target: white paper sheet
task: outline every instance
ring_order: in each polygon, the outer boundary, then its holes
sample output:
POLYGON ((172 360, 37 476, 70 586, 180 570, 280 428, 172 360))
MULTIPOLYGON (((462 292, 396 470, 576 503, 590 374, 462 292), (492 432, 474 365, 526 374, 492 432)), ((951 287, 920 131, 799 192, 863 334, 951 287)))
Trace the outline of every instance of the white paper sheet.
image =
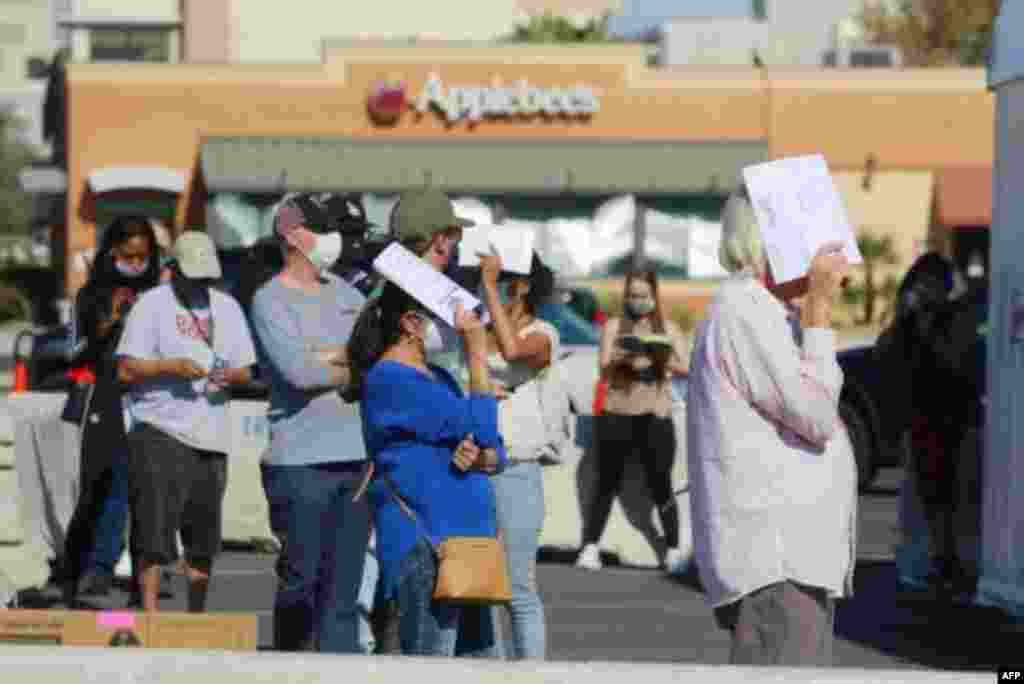
POLYGON ((526 275, 530 273, 534 249, 535 233, 527 229, 504 226, 477 226, 464 228, 459 247, 459 265, 465 267, 479 267, 479 254, 490 254, 493 247, 501 258, 504 271, 526 275))
MULTIPOLYGON (((415 298, 429 310, 450 326, 454 328, 456 304, 461 303, 466 311, 475 310, 482 305, 479 299, 446 276, 436 270, 398 243, 394 243, 382 252, 373 263, 374 269, 382 276, 400 287, 415 298)), ((482 318, 486 322, 487 316, 483 313, 482 318)))
POLYGON ((844 254, 852 265, 862 263, 856 237, 823 155, 811 155, 783 159, 745 168, 743 174, 760 229, 766 253, 776 282, 786 283, 805 276, 815 253, 825 243, 835 241, 844 243, 844 254))

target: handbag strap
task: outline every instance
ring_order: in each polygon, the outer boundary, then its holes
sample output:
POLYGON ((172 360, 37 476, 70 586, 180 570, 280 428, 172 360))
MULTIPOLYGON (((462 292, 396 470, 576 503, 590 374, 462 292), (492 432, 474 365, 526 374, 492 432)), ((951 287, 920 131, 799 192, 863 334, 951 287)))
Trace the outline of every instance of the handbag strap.
POLYGON ((388 476, 382 477, 392 497, 406 516, 415 524, 420 535, 434 551, 435 553, 439 553, 438 549, 433 543, 423 526, 419 518, 405 500, 399 494, 397 488, 393 482, 388 476))
MULTIPOLYGON (((412 509, 399 494, 395 485, 389 478, 383 477, 384 482, 388 486, 390 493, 405 515, 409 517, 420 529, 426 542, 439 553, 436 547, 423 529, 418 517, 412 509)), ((501 529, 498 528, 496 538, 499 542, 503 542, 503 535, 501 529)))

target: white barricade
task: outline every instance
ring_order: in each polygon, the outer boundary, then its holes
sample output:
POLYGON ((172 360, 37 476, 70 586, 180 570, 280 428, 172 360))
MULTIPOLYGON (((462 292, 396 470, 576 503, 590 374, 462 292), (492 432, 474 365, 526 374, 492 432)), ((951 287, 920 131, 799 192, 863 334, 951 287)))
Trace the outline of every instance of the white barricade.
MULTIPOLYGON (((78 494, 78 429, 58 419, 65 399, 63 394, 27 392, 0 399, 0 449, 5 438, 15 441, 16 479, 0 469, 0 496, 11 505, 0 506, 0 544, 24 544, 13 556, 27 558, 29 576, 46 575, 45 559, 54 557, 63 544, 64 534, 78 494), (14 435, 4 435, 5 425, 14 435)), ((269 437, 266 419, 266 401, 236 401, 231 404, 232 421, 227 490, 224 503, 224 539, 229 542, 274 544, 259 467, 269 437)), ((592 446, 593 417, 580 417, 580 461, 544 468, 546 514, 542 546, 576 549, 580 542, 583 502, 589 498, 596 475, 597 458, 592 446)), ((629 465, 623 491, 612 511, 602 545, 630 565, 656 567, 661 553, 660 526, 640 464, 629 465)), ((677 497, 681 526, 681 546, 686 550, 690 545, 689 502, 686 493, 677 497)), ((685 446, 676 460, 673 477, 677 488, 686 483, 685 446)), ((11 550, 0 549, 0 566, 13 576, 26 574, 9 569, 11 550)), ((685 439, 683 411, 677 411, 678 437, 685 439)))

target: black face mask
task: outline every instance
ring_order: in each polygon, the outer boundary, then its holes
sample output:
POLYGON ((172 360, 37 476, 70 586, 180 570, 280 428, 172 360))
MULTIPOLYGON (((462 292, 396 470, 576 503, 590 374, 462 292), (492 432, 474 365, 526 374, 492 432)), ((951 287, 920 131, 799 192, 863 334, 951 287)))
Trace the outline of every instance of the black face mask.
POLYGON ((209 289, 212 283, 209 279, 191 279, 176 269, 171 280, 171 287, 178 301, 186 308, 197 309, 208 308, 210 303, 209 289))

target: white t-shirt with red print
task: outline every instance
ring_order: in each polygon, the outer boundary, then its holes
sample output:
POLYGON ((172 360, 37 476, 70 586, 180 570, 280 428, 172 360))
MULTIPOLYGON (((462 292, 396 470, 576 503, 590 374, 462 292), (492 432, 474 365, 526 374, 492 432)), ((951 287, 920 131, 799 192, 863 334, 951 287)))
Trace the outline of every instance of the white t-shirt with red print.
MULTIPOLYGON (((117 351, 118 356, 149 360, 187 358, 208 369, 215 363, 230 368, 247 367, 257 363, 252 337, 241 307, 231 296, 211 288, 210 308, 188 310, 178 302, 169 284, 164 284, 144 293, 130 310, 117 351)), ((194 448, 227 453, 230 432, 229 411, 226 393, 215 389, 206 379, 194 381, 172 377, 159 377, 131 386, 127 391, 133 423, 146 422, 194 448)))

